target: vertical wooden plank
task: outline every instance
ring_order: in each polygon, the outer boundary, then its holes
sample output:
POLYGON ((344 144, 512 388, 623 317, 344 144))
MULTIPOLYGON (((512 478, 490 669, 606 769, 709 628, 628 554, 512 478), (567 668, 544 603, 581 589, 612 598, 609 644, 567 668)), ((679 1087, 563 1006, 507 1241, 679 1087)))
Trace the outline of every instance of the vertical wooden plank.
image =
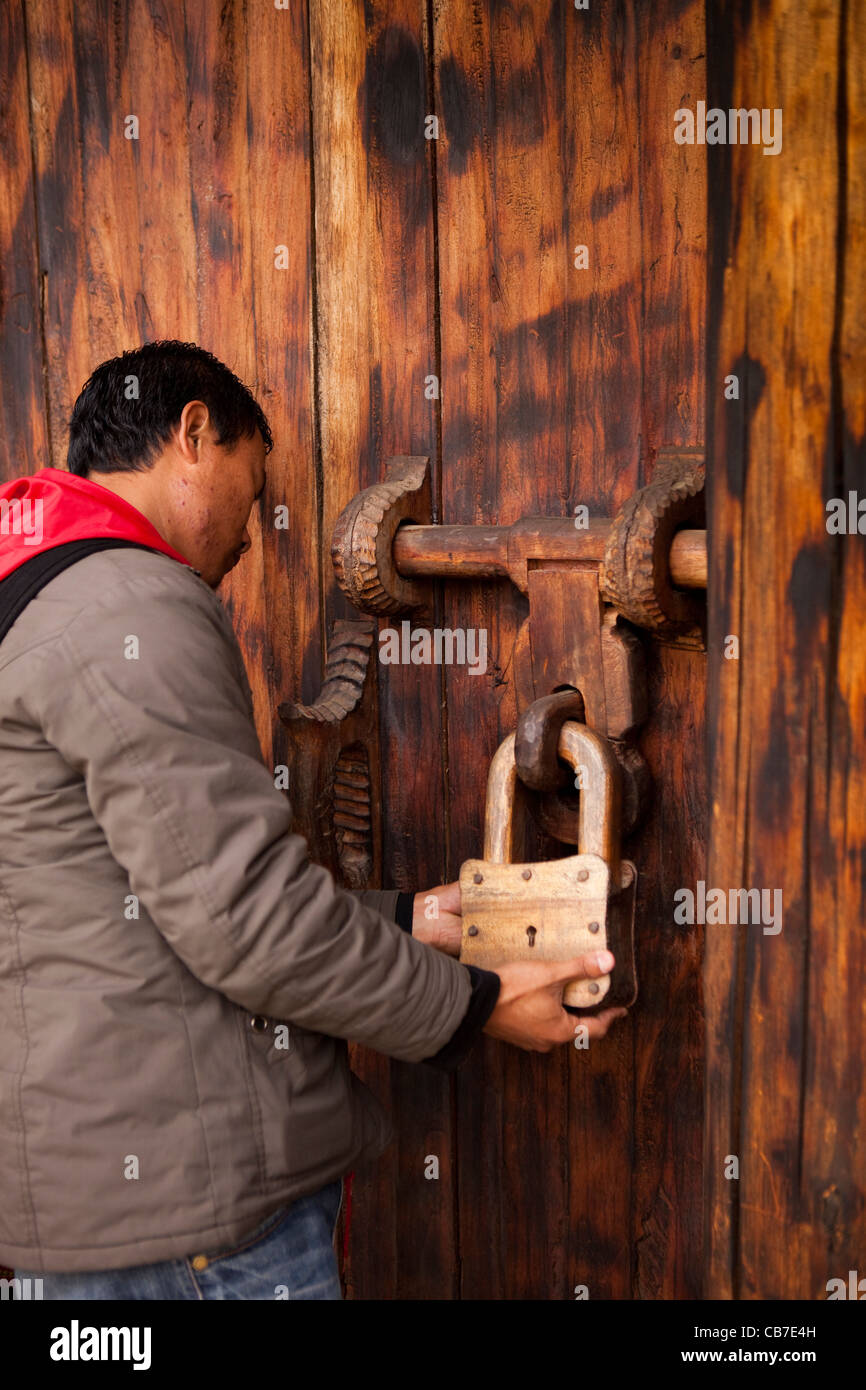
MULTIPOLYGON (((321 425, 322 526, 327 539, 339 512, 358 489, 378 480, 391 453, 429 454, 435 495, 437 487, 436 402, 425 395, 425 378, 436 373, 430 155, 423 128, 427 108, 423 5, 414 0, 311 6, 312 98, 315 161, 318 400, 321 425)), ((352 1052, 353 1066, 393 1115, 398 1137, 382 1157, 355 1175, 348 1292, 359 1297, 448 1298, 456 1289, 448 1079, 428 1068, 403 1066, 356 1047, 352 1052), (425 1158, 430 1153, 440 1159, 439 1181, 424 1178, 425 1158)), ((382 815, 383 886, 415 891, 442 881, 444 830, 440 671, 435 667, 379 666, 377 641, 373 656, 378 694, 382 783, 373 793, 382 815)), ((328 617, 348 614, 329 577, 328 617)))
MULTIPOLYGON (((135 341, 123 341, 123 347, 165 338, 196 342, 199 330, 198 299, 200 281, 197 272, 189 151, 187 70, 185 60, 185 7, 170 0, 150 0, 146 6, 131 4, 122 8, 123 22, 127 27, 122 59, 128 77, 129 105, 112 104, 113 121, 123 126, 127 114, 139 117, 139 140, 119 142, 119 158, 132 165, 135 199, 122 205, 122 219, 137 236, 141 287, 135 298, 135 341)), ((230 345, 224 344, 222 352, 230 354, 230 345)), ((114 25, 113 12, 107 23, 114 25)))
MULTIPOLYGON (((862 1252, 866 1243, 866 1094, 862 1065, 866 1041, 863 995, 866 982, 866 938, 861 928, 866 872, 866 647, 863 616, 866 611, 866 522, 860 530, 831 538, 827 657, 827 730, 813 741, 813 758, 826 782, 806 825, 818 848, 810 858, 811 915, 807 1034, 807 1071, 803 1084, 800 1184, 810 1228, 809 1257, 798 1277, 806 1296, 826 1297, 828 1279, 847 1280, 851 1267, 863 1274, 862 1252)), ((866 497, 866 297, 866 11, 851 2, 841 7, 835 72, 839 121, 835 129, 839 189, 836 277, 827 449, 824 464, 824 498, 866 497)))
POLYGON ((244 652, 253 695, 257 729, 265 760, 271 765, 287 762, 286 739, 274 713, 281 699, 315 699, 322 676, 321 561, 312 401, 312 212, 310 179, 309 40, 306 8, 255 10, 231 2, 217 9, 203 0, 187 0, 184 39, 189 88, 188 157, 201 345, 219 356, 252 389, 269 418, 275 447, 266 460, 267 490, 249 522, 252 547, 220 587, 244 652))
MULTIPOLYGON (((186 7, 185 49, 189 94, 189 169, 199 288, 199 343, 227 363, 240 378, 255 389, 259 349, 254 282, 265 280, 274 295, 280 294, 264 265, 274 266, 274 250, 270 243, 270 196, 264 192, 265 212, 261 226, 256 225, 262 198, 252 185, 250 155, 256 98, 247 61, 247 18, 242 0, 228 0, 218 8, 202 0, 190 0, 186 7)), ((266 761, 272 761, 273 698, 267 675, 263 543, 260 512, 250 520, 251 549, 219 587, 247 659, 258 732, 266 761)), ((280 14, 260 16, 277 37, 280 14)))
MULTIPOLYGON (((633 856, 640 866, 638 917, 640 999, 633 1015, 635 1072, 635 1144, 633 1162, 634 1297, 680 1299, 701 1296, 703 1223, 701 1157, 703 1097, 703 1024, 701 990, 701 927, 674 923, 674 890, 705 877, 707 817, 705 723, 706 655, 645 640, 650 715, 639 743, 653 776, 654 794, 649 816, 634 839, 633 856)), ((705 95, 706 30, 703 0, 664 0, 649 7, 637 7, 640 163, 638 180, 641 217, 641 483, 652 476, 654 456, 663 445, 702 446, 705 426, 706 216, 706 147, 675 144, 673 112, 705 95)))
POLYGON ((722 108, 757 107, 783 111, 782 153, 766 158, 754 144, 729 147, 713 176, 709 372, 712 481, 709 686, 713 758, 710 882, 724 888, 757 886, 782 893, 781 930, 767 935, 761 925, 707 927, 706 980, 709 1040, 705 1150, 709 1199, 707 1292, 713 1297, 825 1298, 828 1281, 858 1267, 864 1243, 863 943, 857 908, 864 891, 864 767, 863 546, 861 536, 828 534, 825 501, 862 486, 864 415, 862 148, 861 82, 866 38, 860 7, 776 2, 735 7, 731 49, 710 44, 713 102, 722 108), (740 663, 724 661, 722 643, 728 632, 740 636, 740 663), (725 1154, 739 1156, 739 1181, 725 1181, 725 1154), (724 377, 739 376, 740 400, 724 399, 724 377))
MULTIPOLYGON (((562 330, 556 314, 563 275, 556 258, 562 194, 554 140, 561 118, 556 111, 563 75, 548 31, 549 7, 518 10, 486 3, 459 5, 449 0, 434 6, 436 72, 438 229, 441 282, 443 522, 450 523, 512 522, 525 511, 543 511, 552 453, 562 453, 561 407, 542 422, 532 405, 555 394, 562 356, 562 330), (543 230, 550 248, 541 261, 536 253, 543 230)), ((564 1277, 563 1212, 566 1206, 562 1056, 535 1058, 483 1039, 457 1078, 461 1296, 466 1299, 546 1296, 552 1266, 564 1277), (530 1220, 538 1243, 527 1238, 530 1220)), ((482 680, 456 668, 447 671, 451 821, 450 847, 453 870, 480 850, 487 766, 496 747, 516 721, 516 705, 507 671, 521 607, 507 586, 459 585, 446 590, 448 626, 487 630, 488 671, 482 680)))
MULTIPOLYGON (((433 143, 424 136, 429 110, 427 5, 421 0, 391 0, 383 6, 367 4, 367 59, 359 106, 365 120, 368 179, 375 196, 384 279, 379 297, 382 422, 382 457, 401 452, 429 455, 433 504, 438 513, 442 471, 438 445, 438 399, 427 389, 432 376, 438 376, 432 167, 433 143)), ((448 752, 443 719, 444 671, 435 666, 380 666, 381 717, 383 886, 419 891, 447 880, 448 752)), ((459 1289, 455 1207, 455 1163, 451 1080, 433 1069, 394 1062, 390 1091, 399 1134, 396 1200, 397 1294, 402 1299, 452 1299, 459 1289), (439 1179, 427 1178, 429 1156, 439 1159, 439 1179)), ((441 624, 441 609, 434 594, 432 622, 441 624)))
MULTIPOLYGON (((0 424, 0 481, 5 482, 52 464, 46 415, 43 367, 44 348, 40 298, 39 253, 30 128, 30 103, 26 23, 23 0, 0 8, 0 185, 4 191, 0 203, 0 424)), ((14 1271, 0 1265, 0 1278, 11 1279, 14 1271)))
MULTIPOLYGON (((726 294, 733 181, 731 148, 723 144, 714 150, 712 177, 708 185, 708 317, 725 314, 725 340, 741 346, 734 349, 742 406, 726 400, 720 383, 732 369, 727 341, 723 346, 718 323, 707 334, 707 490, 708 556, 708 670, 707 710, 710 817, 707 883, 715 884, 716 864, 724 852, 728 863, 742 863, 746 798, 736 797, 742 771, 738 749, 740 660, 725 660, 723 644, 728 634, 743 642, 743 546, 736 540, 744 483, 744 430, 748 420, 749 385, 753 393, 761 378, 749 374, 746 354, 745 293, 726 294)), ((706 1016, 706 1058, 703 1178, 705 1191, 704 1296, 734 1298, 737 1224, 739 1215, 739 1178, 728 1177, 731 1156, 741 1162, 741 1138, 739 1112, 743 994, 739 930, 731 929, 728 937, 719 929, 705 934, 703 987, 706 1016)), ((715 55, 707 65, 707 107, 731 108, 734 98, 734 58, 737 38, 731 21, 707 15, 707 40, 715 55)), ((739 219, 738 254, 741 278, 748 263, 748 224, 739 219)), ((742 42, 741 23, 736 33, 742 42)))
MULTIPOLYGON (((333 8, 313 0, 309 8, 312 124, 314 165, 316 302, 314 327, 317 363, 316 391, 322 536, 329 536, 340 510, 359 489, 377 480, 377 413, 371 403, 371 384, 379 356, 376 340, 375 288, 368 272, 376 251, 356 98, 363 78, 366 53, 365 19, 356 5, 333 8), (346 306, 346 286, 352 284, 350 307, 346 306)), ((398 1168, 396 1147, 393 1143, 374 1165, 358 1165, 353 1182, 350 1246, 344 1272, 348 1297, 396 1297, 397 1271, 395 1194, 398 1168)), ((389 1059, 355 1046, 350 1051, 351 1065, 387 1111, 391 1110, 389 1059)), ((330 598, 334 577, 323 573, 326 618, 339 613, 339 603, 330 598)), ((380 788, 372 787, 372 814, 381 815, 380 788)), ((379 748, 368 749, 371 770, 379 766, 379 748)), ((377 698, 379 671, 374 671, 370 698, 377 698)))
POLYGON ((23 0, 18 0, 0 10, 0 179, 4 192, 0 205, 0 263, 3 267, 0 294, 0 480, 5 481, 51 464, 45 406, 40 298, 39 259, 30 134, 26 28, 23 0))
POLYGON ((43 282, 48 398, 52 456, 57 466, 65 466, 68 414, 77 395, 94 366, 137 340, 135 310, 141 271, 136 223, 129 213, 135 206, 132 172, 134 143, 124 139, 121 113, 130 111, 129 89, 122 58, 128 31, 121 11, 117 27, 109 22, 110 6, 102 0, 77 5, 28 0, 27 19, 40 249, 43 282))
POLYGON ((568 198, 567 263, 569 270, 566 330, 568 372, 570 496, 611 517, 639 483, 642 390, 641 333, 642 256, 640 211, 642 191, 639 161, 638 42, 633 5, 606 0, 584 12, 568 14, 564 32, 568 79, 566 166, 568 198), (587 269, 575 267, 581 245, 586 247, 587 269))
POLYGON ((249 616, 247 627, 248 660, 261 674, 261 742, 273 764, 290 762, 283 729, 274 725, 275 708, 283 699, 315 700, 323 676, 322 564, 328 558, 319 519, 313 369, 313 216, 311 178, 312 149, 310 119, 309 19, 306 4, 280 11, 273 7, 247 13, 244 36, 247 89, 243 156, 249 168, 250 291, 254 317, 253 354, 250 381, 270 421, 275 447, 266 460, 267 484, 257 521, 262 560, 247 568, 247 555, 233 575, 234 612, 241 604, 249 616), (277 525, 279 507, 287 509, 287 525, 277 525))
POLYGON ((155 2, 146 12, 93 0, 74 6, 31 0, 27 7, 37 197, 45 305, 47 373, 53 459, 57 467, 66 464, 66 417, 87 376, 102 361, 155 336, 195 339, 197 332, 194 261, 189 203, 182 10, 155 2), (126 138, 129 116, 138 118, 138 138, 126 138))
MULTIPOLYGON (((565 185, 569 190, 566 254, 571 267, 580 245, 587 247, 589 269, 570 269, 567 324, 570 497, 609 517, 640 483, 642 404, 642 280, 641 205, 643 170, 640 163, 639 40, 633 5, 608 0, 568 17, 568 160, 565 185)), ((642 993, 636 1013, 614 1027, 609 1038, 574 1056, 569 1091, 569 1207, 573 1237, 570 1285, 586 1287, 590 1299, 631 1298, 636 1255, 631 1234, 636 1167, 634 1035, 643 1020, 649 964, 642 953, 638 961, 642 993)), ((642 922, 653 880, 643 860, 644 835, 634 852, 638 864, 640 893, 638 911, 642 922)))
MULTIPOLYGON (((829 620, 828 727, 820 752, 827 769, 826 799, 810 823, 818 849, 812 857, 813 908, 809 1030, 811 1049, 803 1109, 802 1170, 808 1182, 814 1228, 809 1269, 802 1280, 813 1296, 824 1297, 828 1279, 843 1280, 850 1298, 850 1268, 863 1280, 866 1243, 866 1095, 862 1062, 866 1048, 866 936, 861 925, 866 884, 866 620, 866 522, 859 516, 857 533, 833 536, 833 588, 829 620)), ((825 463, 825 494, 850 501, 853 491, 862 505, 866 496, 866 110, 866 12, 854 2, 842 7, 838 54, 839 150, 839 229, 832 377, 834 467, 832 488, 825 463)))

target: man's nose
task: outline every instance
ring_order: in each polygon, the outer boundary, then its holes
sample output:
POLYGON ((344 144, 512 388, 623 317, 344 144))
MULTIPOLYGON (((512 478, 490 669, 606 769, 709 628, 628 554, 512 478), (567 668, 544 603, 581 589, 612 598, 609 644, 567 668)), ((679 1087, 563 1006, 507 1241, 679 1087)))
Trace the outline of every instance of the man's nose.
POLYGON ((242 543, 239 549, 239 553, 242 555, 246 553, 251 547, 251 539, 248 531, 245 527, 242 543))

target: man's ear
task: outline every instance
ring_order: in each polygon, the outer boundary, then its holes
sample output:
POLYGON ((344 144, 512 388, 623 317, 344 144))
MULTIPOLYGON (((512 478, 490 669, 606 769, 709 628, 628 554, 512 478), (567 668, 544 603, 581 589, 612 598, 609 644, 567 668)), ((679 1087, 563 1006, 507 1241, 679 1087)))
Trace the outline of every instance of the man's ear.
POLYGON ((177 447, 186 461, 190 463, 197 463, 200 456, 200 447, 210 422, 210 417, 207 405, 199 399, 185 403, 177 429, 177 447))

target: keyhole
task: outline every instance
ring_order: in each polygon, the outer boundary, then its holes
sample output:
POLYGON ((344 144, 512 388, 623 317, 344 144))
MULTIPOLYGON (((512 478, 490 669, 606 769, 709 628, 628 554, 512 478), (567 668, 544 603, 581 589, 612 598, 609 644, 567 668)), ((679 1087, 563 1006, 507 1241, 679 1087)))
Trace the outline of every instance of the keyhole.
POLYGON ((536 929, 533 925, 527 926, 527 935, 529 939, 529 947, 531 948, 535 946, 536 929))

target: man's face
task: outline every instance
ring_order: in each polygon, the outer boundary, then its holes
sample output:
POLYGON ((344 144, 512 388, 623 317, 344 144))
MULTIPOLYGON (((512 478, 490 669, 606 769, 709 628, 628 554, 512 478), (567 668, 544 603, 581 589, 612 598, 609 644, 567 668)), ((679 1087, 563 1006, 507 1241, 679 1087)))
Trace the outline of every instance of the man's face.
POLYGON ((174 472, 171 501, 172 527, 176 537, 175 545, 212 588, 216 588, 222 579, 238 562, 251 543, 247 525, 254 502, 262 493, 265 483, 265 445, 258 429, 251 438, 241 437, 233 447, 216 445, 214 429, 209 421, 199 431, 193 431, 193 444, 196 451, 196 466, 192 468, 182 466, 174 472))

